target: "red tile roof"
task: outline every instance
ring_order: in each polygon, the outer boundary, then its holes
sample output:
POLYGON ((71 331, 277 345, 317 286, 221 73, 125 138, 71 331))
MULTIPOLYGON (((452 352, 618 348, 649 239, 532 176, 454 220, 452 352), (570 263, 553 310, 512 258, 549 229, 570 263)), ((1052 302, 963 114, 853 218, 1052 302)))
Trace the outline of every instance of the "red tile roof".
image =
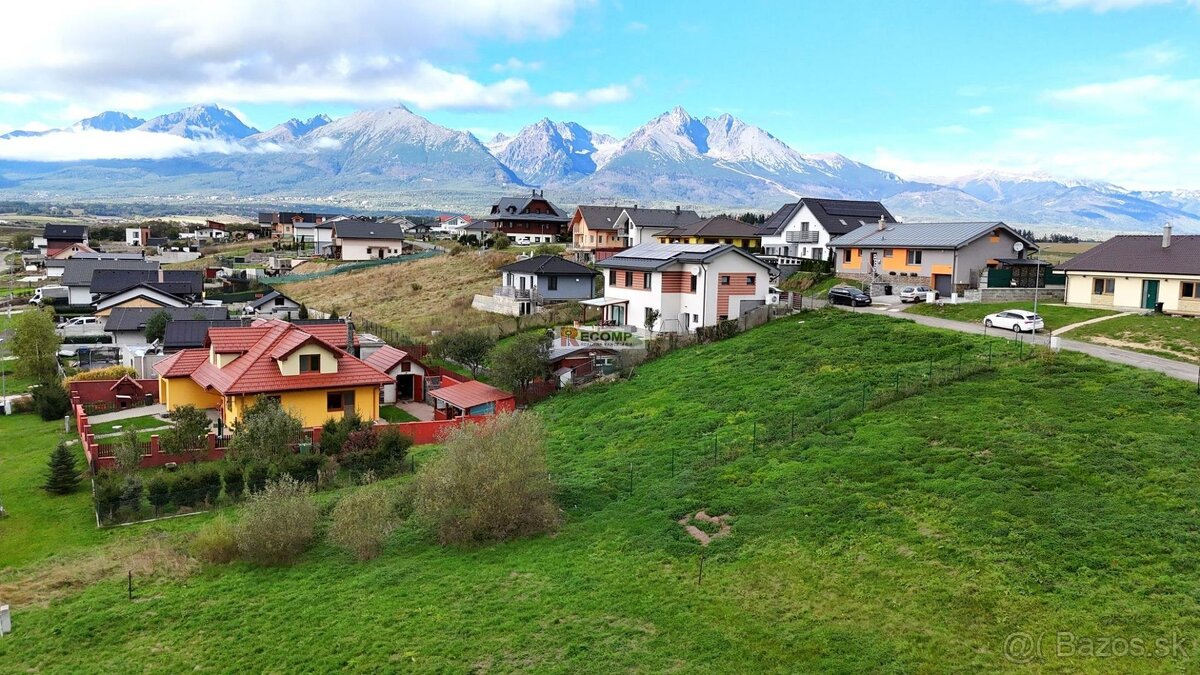
MULTIPOLYGON (((301 328, 307 333, 319 338, 325 342, 339 347, 345 350, 346 342, 346 324, 342 323, 332 323, 328 324, 312 324, 302 325, 301 328)), ((356 346, 360 344, 358 335, 355 333, 352 339, 352 344, 356 346)), ((257 325, 264 320, 255 321, 255 325, 257 325)))
POLYGON ((392 382, 390 377, 308 331, 311 326, 301 327, 277 320, 255 321, 255 326, 240 328, 214 328, 209 331, 209 340, 220 353, 241 353, 221 369, 209 362, 207 349, 183 350, 159 363, 155 369, 164 377, 190 377, 202 387, 214 390, 224 395, 380 385, 392 382), (316 343, 332 352, 338 360, 337 373, 308 373, 286 376, 281 373, 276 359, 304 343, 316 343))
POLYGON ((377 350, 365 359, 365 362, 379 370, 386 373, 397 365, 406 360, 419 365, 424 368, 424 364, 403 350, 397 349, 386 344, 385 346, 377 350))
POLYGON ((429 396, 442 400, 449 404, 464 410, 491 402, 497 402, 513 398, 513 394, 484 383, 473 380, 441 388, 430 392, 429 396))

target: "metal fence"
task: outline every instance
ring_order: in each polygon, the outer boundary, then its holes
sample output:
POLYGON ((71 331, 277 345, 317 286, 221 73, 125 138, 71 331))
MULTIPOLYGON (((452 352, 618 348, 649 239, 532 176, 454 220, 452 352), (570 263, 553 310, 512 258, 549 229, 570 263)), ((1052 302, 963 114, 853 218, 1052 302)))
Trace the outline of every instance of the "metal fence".
POLYGON ((409 254, 396 257, 346 263, 331 269, 318 272, 282 275, 271 277, 270 281, 271 285, 292 283, 317 279, 339 274, 387 265, 399 264, 433 257, 442 253, 436 251, 424 251, 419 253, 409 254))

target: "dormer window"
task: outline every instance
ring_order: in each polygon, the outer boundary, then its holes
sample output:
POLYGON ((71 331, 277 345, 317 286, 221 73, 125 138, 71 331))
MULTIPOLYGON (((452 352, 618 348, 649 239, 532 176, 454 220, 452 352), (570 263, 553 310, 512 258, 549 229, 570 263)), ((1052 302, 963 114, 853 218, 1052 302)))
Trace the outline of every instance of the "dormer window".
POLYGON ((303 354, 299 356, 300 373, 319 372, 321 371, 321 354, 303 354))

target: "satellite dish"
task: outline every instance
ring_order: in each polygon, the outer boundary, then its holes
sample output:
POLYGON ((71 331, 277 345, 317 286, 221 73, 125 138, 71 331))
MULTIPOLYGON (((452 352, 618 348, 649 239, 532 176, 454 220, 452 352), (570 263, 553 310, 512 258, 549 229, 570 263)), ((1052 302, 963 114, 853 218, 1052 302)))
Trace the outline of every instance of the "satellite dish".
POLYGON ((1023 242, 1017 241, 1012 246, 1014 252, 1020 252, 1025 248, 1023 242))

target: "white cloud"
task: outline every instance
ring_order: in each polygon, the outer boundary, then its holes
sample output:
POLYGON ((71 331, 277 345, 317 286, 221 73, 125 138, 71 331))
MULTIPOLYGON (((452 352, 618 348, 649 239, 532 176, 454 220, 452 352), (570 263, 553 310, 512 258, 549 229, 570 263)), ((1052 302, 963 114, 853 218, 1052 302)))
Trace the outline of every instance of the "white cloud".
MULTIPOLYGON (((462 40, 520 42, 558 37, 570 27, 578 6, 589 0, 462 0, 452 3, 432 3, 421 0, 345 0, 333 11, 321 0, 294 0, 284 11, 275 0, 212 0, 202 3, 166 3, 155 0, 114 0, 102 7, 86 0, 53 1, 45 3, 19 3, 5 9, 5 57, 0 60, 0 103, 63 102, 92 110, 115 109, 138 111, 157 106, 215 100, 224 103, 302 103, 317 102, 367 104, 401 101, 422 108, 506 108, 542 101, 527 81, 511 78, 488 82, 435 65, 440 54, 453 51, 462 40)), ((510 59, 499 70, 536 70, 536 64, 510 59)), ((588 91, 574 95, 586 100, 588 91)))
POLYGON ((992 106, 986 105, 982 105, 974 107, 967 110, 968 114, 976 116, 979 116, 991 114, 993 110, 992 106))
POLYGON ((626 25, 626 30, 633 32, 643 32, 648 30, 649 26, 645 23, 637 21, 633 21, 626 25))
POLYGON ((1178 0, 1023 0, 1027 4, 1044 10, 1065 11, 1082 9, 1100 13, 1112 11, 1128 10, 1155 5, 1175 4, 1178 0))
POLYGON ((1145 46, 1141 48, 1127 51, 1122 54, 1125 59, 1142 66, 1149 68, 1160 68, 1175 63, 1183 57, 1183 51, 1167 41, 1145 46))
POLYGON ((601 104, 607 104, 625 101, 630 97, 631 91, 629 86, 621 84, 592 89, 581 93, 571 92, 555 92, 548 95, 545 100, 550 105, 560 108, 578 108, 601 104))
POLYGON ((1168 104, 1181 104, 1200 108, 1200 79, 1177 80, 1169 76, 1157 75, 1147 75, 1108 82, 1093 83, 1047 92, 1044 97, 1056 103, 1075 105, 1125 115, 1144 115, 1155 111, 1158 107, 1168 104))
POLYGON ((120 132, 63 130, 35 137, 0 139, 0 158, 14 160, 53 161, 66 161, 96 159, 159 159, 213 152, 229 153, 249 151, 233 143, 219 140, 192 140, 169 134, 136 131, 120 132))
POLYGON ((544 64, 542 61, 538 61, 526 62, 511 56, 506 62, 493 64, 491 70, 496 73, 509 72, 532 71, 537 71, 541 70, 544 64))

